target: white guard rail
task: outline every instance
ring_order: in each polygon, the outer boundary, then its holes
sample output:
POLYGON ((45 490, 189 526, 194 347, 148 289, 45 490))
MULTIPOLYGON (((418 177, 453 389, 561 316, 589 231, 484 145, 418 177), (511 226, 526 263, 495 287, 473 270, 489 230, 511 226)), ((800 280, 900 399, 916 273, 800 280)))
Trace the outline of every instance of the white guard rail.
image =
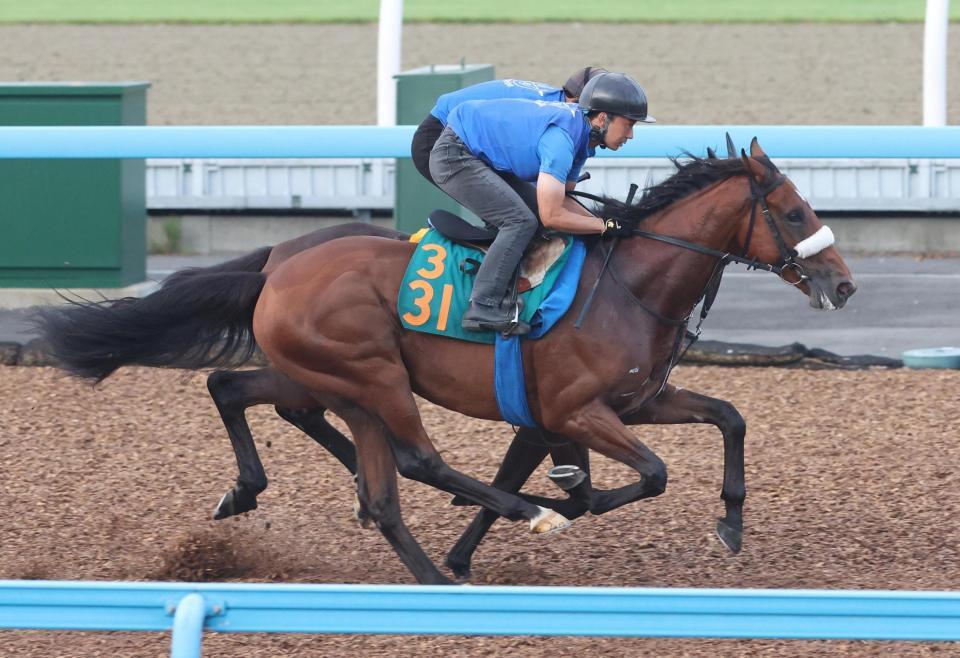
MULTIPOLYGON (((394 159, 150 159, 147 163, 147 206, 152 210, 214 211, 283 210, 392 210, 394 203, 394 159)), ((885 212, 960 212, 960 159, 929 160, 907 159, 832 159, 788 158, 775 161, 818 211, 885 212)), ((661 181, 674 171, 669 160, 660 158, 593 158, 586 164, 592 178, 579 186, 583 191, 623 197, 632 181, 642 185, 661 181)))

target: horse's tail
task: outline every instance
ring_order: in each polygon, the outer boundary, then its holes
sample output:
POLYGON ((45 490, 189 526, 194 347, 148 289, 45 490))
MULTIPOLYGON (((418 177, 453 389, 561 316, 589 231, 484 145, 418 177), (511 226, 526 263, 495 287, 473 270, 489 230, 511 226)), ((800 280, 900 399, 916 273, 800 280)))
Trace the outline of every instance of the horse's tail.
POLYGON ((164 284, 171 284, 181 279, 201 275, 230 272, 260 272, 266 264, 274 247, 263 247, 254 251, 213 266, 184 268, 173 273, 165 279, 164 284))
POLYGON ((77 376, 101 382, 123 364, 194 369, 215 366, 236 366, 248 359, 257 348, 252 329, 253 312, 267 276, 259 272, 269 255, 269 247, 265 249, 217 266, 180 271, 166 279, 160 288, 146 297, 99 301, 70 301, 66 306, 41 308, 38 312, 35 321, 52 354, 62 368, 77 376))

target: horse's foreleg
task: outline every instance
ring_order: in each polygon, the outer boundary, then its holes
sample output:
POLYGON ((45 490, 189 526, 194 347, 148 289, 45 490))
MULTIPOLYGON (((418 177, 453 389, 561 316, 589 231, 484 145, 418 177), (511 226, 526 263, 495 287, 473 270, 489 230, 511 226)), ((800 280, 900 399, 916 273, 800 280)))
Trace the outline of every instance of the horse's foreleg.
POLYGON ((593 450, 633 468, 641 475, 641 481, 607 491, 589 489, 589 478, 582 484, 585 488, 582 495, 589 498, 589 511, 595 514, 601 514, 634 501, 659 495, 665 491, 667 480, 667 467, 656 454, 636 438, 610 408, 599 402, 594 402, 568 416, 563 422, 556 422, 553 429, 578 442, 583 448, 593 450))
POLYGON ((742 542, 742 511, 746 494, 744 468, 744 440, 746 429, 745 421, 735 407, 728 402, 675 387, 670 385, 657 397, 647 403, 638 411, 625 417, 624 422, 628 424, 668 424, 707 423, 715 425, 722 432, 724 444, 724 473, 721 497, 724 501, 726 514, 717 524, 717 533, 725 545, 734 553, 740 552, 742 542))
POLYGON ((391 545, 404 564, 421 584, 451 584, 450 580, 442 574, 424 552, 403 522, 399 502, 395 463, 385 436, 382 423, 354 407, 349 413, 344 416, 356 440, 358 464, 357 475, 357 490, 361 515, 371 519, 391 545))
POLYGON ((267 479, 245 417, 245 409, 258 404, 286 402, 293 405, 316 406, 316 402, 303 389, 272 369, 261 369, 248 371, 214 371, 207 379, 208 389, 217 407, 230 439, 237 461, 239 474, 236 485, 223 496, 214 512, 214 519, 221 519, 255 509, 257 505, 257 495, 267 488, 267 479))

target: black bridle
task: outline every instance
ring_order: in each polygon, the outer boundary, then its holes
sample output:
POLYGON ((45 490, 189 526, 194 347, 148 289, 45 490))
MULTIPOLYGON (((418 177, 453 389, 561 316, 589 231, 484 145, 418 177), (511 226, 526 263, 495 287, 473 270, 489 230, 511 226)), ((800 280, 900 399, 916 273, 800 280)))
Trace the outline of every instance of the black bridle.
MULTIPOLYGON (((785 282, 791 285, 798 285, 809 278, 800 263, 796 261, 798 255, 795 249, 788 247, 778 226, 771 213, 766 197, 785 182, 787 178, 781 174, 762 187, 748 172, 751 197, 750 219, 741 255, 737 255, 671 236, 634 229, 631 236, 637 236, 661 242, 713 257, 717 259, 712 273, 689 313, 683 318, 670 318, 650 307, 637 297, 617 275, 611 264, 613 253, 620 238, 614 237, 606 251, 601 269, 575 324, 575 328, 580 328, 591 305, 600 282, 605 272, 609 271, 611 278, 628 295, 632 301, 658 321, 678 328, 677 335, 661 384, 656 393, 642 403, 654 398, 664 390, 671 371, 700 336, 702 325, 707 316, 718 291, 725 267, 733 262, 745 264, 748 269, 768 271, 774 273, 785 282), (758 204, 780 252, 780 261, 776 264, 768 264, 746 256, 754 230, 758 204), (687 330, 693 309, 703 301, 699 320, 693 333, 687 330), (793 273, 788 279, 788 271, 793 273)), ((603 198, 585 192, 569 191, 570 195, 605 203, 603 198)), ((628 208, 632 200, 637 186, 632 185, 626 204, 628 208)))
MULTIPOLYGON (((751 206, 750 217, 746 236, 741 254, 737 255, 671 236, 634 229, 632 235, 662 242, 717 258, 719 268, 735 262, 747 265, 748 270, 761 270, 774 273, 785 282, 791 285, 798 285, 809 278, 800 263, 796 261, 797 253, 795 249, 788 247, 778 226, 771 213, 766 197, 776 189, 786 182, 787 178, 782 175, 776 177, 766 185, 762 187, 748 174, 751 196, 751 206), (780 253, 780 261, 776 264, 763 263, 754 258, 746 258, 755 227, 758 204, 780 253), (789 271, 795 274, 788 278, 789 271)), ((591 304, 600 280, 609 267, 614 249, 620 238, 613 238, 596 281, 575 325, 579 329, 591 304)), ((654 316, 668 324, 679 325, 684 319, 675 320, 667 318, 649 308, 632 294, 633 300, 654 316)), ((571 190, 570 195, 589 199, 601 203, 606 203, 603 198, 592 194, 571 190)), ((632 185, 626 206, 630 205, 636 186, 632 185)), ((614 271, 610 269, 611 275, 615 278, 614 271)))
POLYGON ((797 285, 805 280, 809 279, 800 263, 795 260, 798 255, 795 249, 788 247, 778 226, 771 213, 766 198, 772 192, 786 182, 787 178, 782 175, 778 175, 765 187, 761 188, 752 176, 748 176, 752 200, 750 220, 741 258, 735 261, 745 263, 754 269, 767 269, 757 267, 755 260, 744 260, 748 251, 755 223, 757 204, 761 207, 762 213, 780 253, 781 259, 778 265, 771 267, 768 271, 774 272, 785 282, 791 285, 797 285), (795 281, 787 278, 784 272, 793 272, 797 275, 795 281))
MULTIPOLYGON (((787 178, 781 174, 763 188, 748 175, 751 193, 751 212, 745 241, 741 254, 737 255, 678 238, 637 229, 633 229, 633 235, 655 240, 721 259, 727 264, 736 262, 747 265, 748 269, 761 270, 774 273, 790 285, 796 285, 809 278, 805 273, 801 264, 796 261, 797 253, 795 249, 788 247, 778 226, 771 213, 766 197, 776 189, 786 182, 787 178), (776 264, 763 263, 754 258, 746 258, 754 230, 758 204, 780 253, 780 261, 776 264), (796 280, 786 278, 785 272, 796 272, 796 280)), ((579 191, 572 191, 567 194, 588 199, 605 204, 605 198, 579 191)), ((616 237, 611 244, 616 244, 616 237)))

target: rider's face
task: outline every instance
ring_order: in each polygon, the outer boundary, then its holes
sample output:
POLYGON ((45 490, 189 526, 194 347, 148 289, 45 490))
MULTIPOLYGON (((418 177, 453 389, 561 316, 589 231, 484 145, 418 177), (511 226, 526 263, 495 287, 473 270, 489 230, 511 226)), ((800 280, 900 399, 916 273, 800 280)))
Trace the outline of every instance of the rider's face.
POLYGON ((636 122, 623 116, 613 116, 609 126, 604 140, 607 147, 612 150, 617 150, 629 140, 633 138, 633 129, 636 122))

